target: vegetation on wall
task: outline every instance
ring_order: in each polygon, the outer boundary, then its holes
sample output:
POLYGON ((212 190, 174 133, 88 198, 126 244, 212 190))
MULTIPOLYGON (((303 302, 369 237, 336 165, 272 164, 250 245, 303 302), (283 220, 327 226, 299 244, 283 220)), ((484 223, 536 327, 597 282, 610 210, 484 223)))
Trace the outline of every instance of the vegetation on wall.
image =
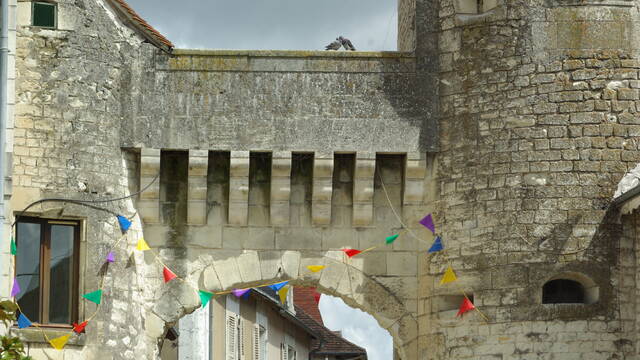
MULTIPOLYGON (((18 337, 10 336, 8 332, 6 335, 0 336, 0 360, 32 360, 31 356, 26 356, 24 350, 24 345, 18 337)), ((16 321, 18 308, 17 304, 8 300, 0 301, 0 319, 8 329, 16 321)))

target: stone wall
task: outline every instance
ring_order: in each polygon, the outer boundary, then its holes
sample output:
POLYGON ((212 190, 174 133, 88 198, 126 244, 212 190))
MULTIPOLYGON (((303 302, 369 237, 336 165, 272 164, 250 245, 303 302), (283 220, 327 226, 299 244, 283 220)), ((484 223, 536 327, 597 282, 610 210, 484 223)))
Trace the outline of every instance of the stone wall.
POLYGON ((429 275, 420 280, 427 298, 424 304, 428 316, 420 323, 421 347, 429 359, 539 358, 550 359, 581 359, 636 358, 635 303, 628 298, 635 287, 634 260, 627 255, 635 245, 634 235, 623 237, 616 209, 608 207, 617 184, 627 170, 636 166, 640 155, 635 139, 639 126, 636 106, 638 97, 637 10, 635 6, 569 6, 561 1, 505 1, 489 12, 471 16, 457 14, 454 1, 440 1, 440 152, 436 155, 438 196, 436 218, 449 250, 424 262, 429 275), (601 293, 596 304, 542 305, 542 284, 554 277, 572 278, 576 274, 596 283, 601 293), (439 286, 439 278, 450 263, 457 272, 460 284, 490 320, 487 324, 476 312, 454 320, 454 312, 438 306, 461 290, 456 286, 439 286))

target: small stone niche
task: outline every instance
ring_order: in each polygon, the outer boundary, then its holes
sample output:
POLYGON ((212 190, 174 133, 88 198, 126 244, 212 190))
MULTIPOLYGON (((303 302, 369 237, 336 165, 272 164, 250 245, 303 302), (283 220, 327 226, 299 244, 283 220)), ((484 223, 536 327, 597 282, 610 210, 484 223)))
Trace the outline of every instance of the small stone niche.
POLYGON ((596 303, 599 299, 599 288, 593 280, 581 274, 575 273, 566 273, 554 277, 548 280, 542 287, 542 304, 591 304, 596 303))
POLYGON ((491 10, 495 8, 499 5, 499 0, 455 0, 456 13, 461 14, 481 14, 491 10))

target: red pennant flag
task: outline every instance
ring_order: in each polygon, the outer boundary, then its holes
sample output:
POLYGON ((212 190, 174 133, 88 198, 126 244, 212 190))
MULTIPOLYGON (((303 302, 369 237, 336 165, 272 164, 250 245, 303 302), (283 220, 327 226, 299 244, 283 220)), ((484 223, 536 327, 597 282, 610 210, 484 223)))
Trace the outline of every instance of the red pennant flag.
POLYGON ((77 333, 78 334, 85 332, 85 327, 87 326, 88 322, 89 321, 85 321, 79 324, 78 324, 74 322, 73 325, 73 331, 77 333))
POLYGON ((320 300, 321 294, 319 292, 315 291, 314 292, 314 297, 316 304, 318 304, 320 300))
POLYGON ((164 282, 166 283, 176 278, 177 276, 170 270, 166 267, 165 266, 163 270, 164 282))
POLYGON ((361 253, 362 251, 354 249, 342 249, 343 252, 350 258, 356 255, 361 253))
POLYGON ((461 316, 465 313, 471 310, 475 309, 475 307, 473 303, 466 297, 465 297, 462 303, 456 316, 461 316))

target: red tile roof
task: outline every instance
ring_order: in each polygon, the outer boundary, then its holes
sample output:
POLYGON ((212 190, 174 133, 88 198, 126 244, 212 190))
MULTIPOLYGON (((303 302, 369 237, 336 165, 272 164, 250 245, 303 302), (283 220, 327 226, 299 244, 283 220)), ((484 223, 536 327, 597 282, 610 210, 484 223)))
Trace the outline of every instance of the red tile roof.
POLYGON ((307 287, 293 287, 294 292, 293 296, 294 304, 302 309, 315 320, 321 324, 323 324, 323 322, 318 306, 316 299, 316 295, 319 295, 315 288, 307 287))
POLYGON ((170 51, 174 46, 168 39, 155 29, 143 19, 123 0, 107 0, 120 14, 122 16, 137 30, 152 44, 166 51, 170 51))
POLYGON ((352 359, 356 357, 363 360, 367 360, 367 354, 366 350, 354 344, 343 338, 338 334, 327 328, 318 322, 310 315, 305 312, 301 307, 295 306, 296 316, 304 325, 312 330, 317 339, 312 339, 311 345, 310 356, 314 355, 331 356, 337 359, 352 359))

